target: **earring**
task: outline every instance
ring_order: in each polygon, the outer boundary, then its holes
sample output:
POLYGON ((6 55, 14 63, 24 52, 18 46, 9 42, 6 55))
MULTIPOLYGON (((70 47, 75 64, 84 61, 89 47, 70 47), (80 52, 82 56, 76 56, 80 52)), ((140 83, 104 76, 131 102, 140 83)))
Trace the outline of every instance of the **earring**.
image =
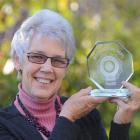
POLYGON ((22 78, 22 70, 20 70, 22 69, 18 70, 17 77, 18 80, 21 80, 22 78))

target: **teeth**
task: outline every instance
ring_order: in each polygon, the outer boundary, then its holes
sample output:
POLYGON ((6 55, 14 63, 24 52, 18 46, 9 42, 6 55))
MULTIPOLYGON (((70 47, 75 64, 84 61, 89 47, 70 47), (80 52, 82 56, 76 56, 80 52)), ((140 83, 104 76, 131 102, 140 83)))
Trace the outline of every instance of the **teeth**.
POLYGON ((41 83, 48 84, 52 81, 50 80, 48 80, 37 78, 37 81, 41 83))

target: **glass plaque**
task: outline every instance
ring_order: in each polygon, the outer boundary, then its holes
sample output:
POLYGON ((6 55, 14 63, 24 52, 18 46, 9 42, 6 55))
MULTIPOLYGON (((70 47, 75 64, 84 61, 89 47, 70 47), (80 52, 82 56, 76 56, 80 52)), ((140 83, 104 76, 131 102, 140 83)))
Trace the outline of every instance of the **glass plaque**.
POLYGON ((115 41, 111 41, 109 42, 97 42, 87 56, 87 64, 89 76, 90 80, 99 88, 91 91, 91 96, 106 96, 110 97, 119 96, 124 96, 124 97, 132 95, 127 91, 129 90, 125 89, 124 89, 121 83, 123 81, 128 81, 133 74, 134 70, 133 69, 133 61, 132 54, 119 42, 115 41))

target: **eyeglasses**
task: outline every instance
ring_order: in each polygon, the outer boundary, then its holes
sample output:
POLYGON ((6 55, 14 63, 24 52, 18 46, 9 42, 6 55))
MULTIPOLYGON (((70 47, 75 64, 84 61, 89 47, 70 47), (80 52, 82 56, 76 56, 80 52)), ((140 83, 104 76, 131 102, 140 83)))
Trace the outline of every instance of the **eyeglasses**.
POLYGON ((44 64, 47 60, 49 58, 51 59, 51 65, 58 68, 66 68, 67 67, 69 63, 69 59, 65 58, 55 57, 50 57, 47 56, 42 54, 31 52, 29 53, 27 53, 27 55, 29 62, 35 63, 38 64, 44 64))

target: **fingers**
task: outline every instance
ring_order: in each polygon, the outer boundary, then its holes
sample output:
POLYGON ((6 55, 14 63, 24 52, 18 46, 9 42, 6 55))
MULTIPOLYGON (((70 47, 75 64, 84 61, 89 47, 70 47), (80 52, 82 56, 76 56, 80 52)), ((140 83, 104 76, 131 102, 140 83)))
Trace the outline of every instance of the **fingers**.
POLYGON ((134 92, 139 91, 140 93, 140 89, 136 86, 130 83, 131 82, 123 81, 122 83, 124 87, 126 87, 130 92, 134 92))
POLYGON ((98 106, 97 105, 108 100, 108 97, 98 97, 90 96, 90 93, 92 89, 91 87, 86 87, 88 88, 82 89, 78 92, 75 94, 74 94, 72 98, 76 100, 81 100, 83 103, 84 105, 84 103, 94 107, 94 106, 98 106))
POLYGON ((128 98, 113 98, 109 100, 111 103, 115 103, 119 106, 123 106, 126 105, 127 101, 128 103, 128 98))
POLYGON ((129 92, 133 94, 133 95, 140 96, 140 88, 139 88, 136 86, 128 82, 124 81, 122 83, 124 87, 126 87, 129 91, 129 92))
POLYGON ((108 100, 110 98, 108 97, 97 97, 91 96, 95 101, 99 102, 103 102, 108 100))
POLYGON ((109 100, 116 100, 114 99, 120 100, 124 102, 127 102, 131 99, 128 97, 114 97, 109 100))
POLYGON ((84 96, 89 95, 91 90, 92 90, 92 87, 88 86, 90 87, 84 88, 86 89, 82 89, 76 94, 79 96, 84 96))
POLYGON ((87 87, 87 88, 80 90, 75 96, 82 99, 84 101, 82 102, 87 102, 93 104, 99 104, 103 102, 108 100, 108 97, 98 97, 90 96, 90 93, 92 89, 91 87, 87 87))
POLYGON ((130 100, 130 98, 123 98, 122 101, 127 104, 130 100))
POLYGON ((124 87, 128 88, 129 89, 137 88, 137 87, 130 83, 126 81, 123 81, 122 83, 124 87))

